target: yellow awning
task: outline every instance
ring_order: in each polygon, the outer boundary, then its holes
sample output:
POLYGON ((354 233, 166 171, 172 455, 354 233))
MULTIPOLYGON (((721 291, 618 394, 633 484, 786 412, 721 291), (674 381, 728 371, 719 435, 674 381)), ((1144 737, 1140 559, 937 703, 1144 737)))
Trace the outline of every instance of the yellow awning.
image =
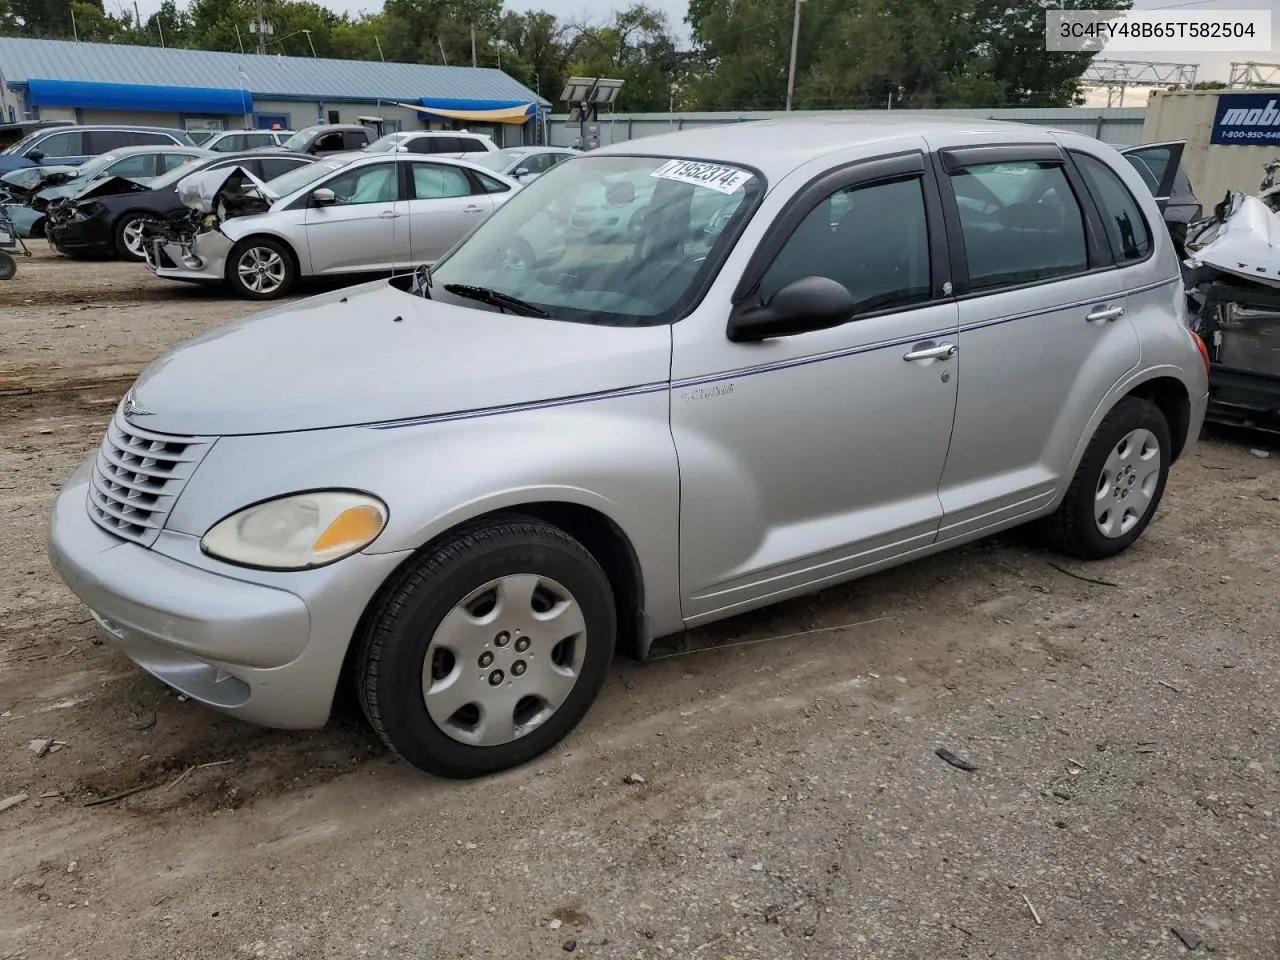
POLYGON ((400 106, 433 116, 465 121, 513 124, 522 124, 533 118, 528 109, 534 104, 530 103, 512 107, 488 110, 456 110, 437 108, 429 108, 419 105, 404 103, 396 103, 400 106))

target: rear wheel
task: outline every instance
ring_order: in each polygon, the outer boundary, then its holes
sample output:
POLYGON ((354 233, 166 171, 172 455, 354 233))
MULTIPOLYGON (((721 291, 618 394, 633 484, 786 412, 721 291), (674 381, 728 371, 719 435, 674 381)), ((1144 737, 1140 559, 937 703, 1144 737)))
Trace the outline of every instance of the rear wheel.
POLYGON ((5 251, 0 251, 0 281, 8 280, 15 276, 17 271, 17 264, 15 258, 5 251))
POLYGON ((117 222, 114 232, 116 251, 121 258, 126 260, 141 261, 145 259, 141 226, 144 216, 137 214, 126 214, 117 222))
POLYGON ((274 299, 286 295, 296 282, 297 272, 291 252, 282 242, 270 237, 250 237, 236 245, 227 260, 226 275, 228 283, 236 294, 245 298, 259 300, 274 299))
POLYGON ((1103 418, 1090 442, 1063 501, 1056 512, 1048 518, 1047 529, 1052 544, 1061 551, 1089 560, 1113 556, 1127 549, 1146 529, 1162 498, 1171 460, 1172 444, 1167 420, 1156 405, 1139 397, 1125 397, 1103 418))
POLYGON ((558 743, 587 713, 603 683, 614 648, 616 615, 612 592, 604 572, 584 546, 557 527, 521 518, 510 518, 463 531, 430 552, 393 582, 363 636, 356 676, 360 700, 366 716, 386 744, 415 767, 446 778, 471 778, 513 767, 537 757, 558 743))

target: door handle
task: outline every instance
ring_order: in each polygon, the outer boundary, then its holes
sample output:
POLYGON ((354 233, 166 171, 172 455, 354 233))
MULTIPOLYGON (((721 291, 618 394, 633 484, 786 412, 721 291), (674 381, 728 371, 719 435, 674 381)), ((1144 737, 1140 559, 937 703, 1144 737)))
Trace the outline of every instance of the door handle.
POLYGON ((908 361, 917 361, 935 359, 948 359, 954 356, 959 348, 953 343, 942 343, 933 345, 919 345, 904 355, 903 360, 908 361))
POLYGON ((398 217, 400 215, 394 211, 384 211, 379 214, 379 219, 393 219, 398 217))
POLYGON ((464 208, 464 212, 469 213, 478 213, 482 212, 482 207, 475 205, 470 205, 464 208))
POLYGON ((1112 321, 1121 317, 1124 313, 1124 308, 1120 306, 1109 308, 1098 308, 1086 315, 1086 322, 1101 322, 1112 321))

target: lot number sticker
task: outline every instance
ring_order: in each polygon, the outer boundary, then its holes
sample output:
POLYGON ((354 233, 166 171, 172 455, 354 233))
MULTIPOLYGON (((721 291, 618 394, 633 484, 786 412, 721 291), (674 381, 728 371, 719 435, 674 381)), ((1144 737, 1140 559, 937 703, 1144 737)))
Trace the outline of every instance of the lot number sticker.
POLYGON ((753 177, 752 173, 732 167, 717 164, 678 160, 673 160, 666 163, 652 173, 651 177, 664 179, 709 188, 726 195, 732 194, 753 177))

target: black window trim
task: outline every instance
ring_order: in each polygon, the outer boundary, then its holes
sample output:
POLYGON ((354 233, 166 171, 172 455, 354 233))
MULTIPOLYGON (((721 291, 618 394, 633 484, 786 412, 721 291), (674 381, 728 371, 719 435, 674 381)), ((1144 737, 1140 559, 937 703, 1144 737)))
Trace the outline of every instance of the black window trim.
POLYGON ((931 287, 929 299, 915 303, 897 305, 851 315, 846 323, 888 315, 900 314, 935 306, 951 298, 945 288, 948 281, 947 239, 942 218, 941 199, 923 150, 913 149, 849 162, 822 172, 809 181, 798 191, 765 231, 732 295, 730 317, 741 309, 759 306, 759 287, 769 268, 803 221, 825 200, 840 191, 902 180, 920 179, 925 210, 931 287))
MULTIPOLYGON (((1150 222, 1138 198, 1125 182, 1123 178, 1109 162, 1094 153, 1076 147, 1067 150, 1072 167, 1079 170, 1076 161, 1076 156, 1085 156, 1100 164, 1112 174, 1132 200, 1151 239, 1150 248, 1145 256, 1130 260, 1122 259, 1122 252, 1112 248, 1110 235, 1105 228, 1105 219, 1101 212, 1103 208, 1101 198, 1094 195, 1082 171, 1079 174, 1086 190, 1098 211, 1102 237, 1111 253, 1114 266, 1118 269, 1126 270, 1146 263, 1156 256, 1157 233, 1150 222)), ((1161 223, 1163 229, 1169 230, 1162 218, 1161 223)))
POLYGON ((466 168, 458 168, 464 170, 472 184, 473 195, 496 195, 512 191, 511 187, 497 178, 466 168), (482 179, 486 177, 492 181, 496 188, 492 190, 486 189, 482 179))
POLYGON ((965 147, 941 148, 932 154, 932 163, 941 193, 950 260, 950 271, 956 300, 961 301, 1033 288, 1117 269, 1102 220, 1087 185, 1068 154, 1059 145, 1037 141, 1022 143, 1004 143, 965 147), (971 286, 966 251, 956 196, 950 181, 951 174, 971 166, 1015 162, 1029 162, 1061 166, 1081 212, 1086 246, 1086 266, 1085 270, 1019 283, 1005 284, 973 290, 971 286))

